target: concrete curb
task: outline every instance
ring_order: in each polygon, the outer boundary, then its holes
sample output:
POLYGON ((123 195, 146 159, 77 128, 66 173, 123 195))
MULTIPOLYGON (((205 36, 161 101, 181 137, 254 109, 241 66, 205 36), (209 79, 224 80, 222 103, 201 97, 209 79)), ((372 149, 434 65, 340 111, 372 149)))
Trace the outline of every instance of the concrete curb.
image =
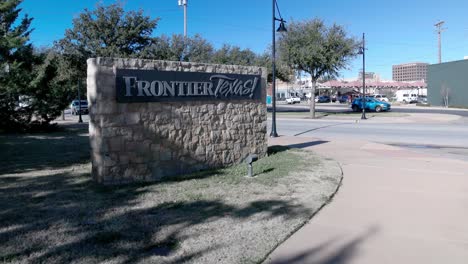
POLYGON ((333 193, 331 193, 326 202, 321 205, 310 217, 310 218, 293 230, 269 252, 267 254, 264 259, 263 259, 258 263, 268 264, 270 260, 270 255, 281 245, 285 242, 293 235, 311 221, 312 218, 316 216, 319 212, 321 212, 324 207, 331 203, 333 199, 338 192, 342 185, 344 176, 343 170, 341 164, 335 160, 330 158, 319 155, 314 152, 314 153, 324 159, 328 160, 332 160, 336 163, 339 168, 341 173, 341 177, 339 183, 338 183, 336 188, 333 193))

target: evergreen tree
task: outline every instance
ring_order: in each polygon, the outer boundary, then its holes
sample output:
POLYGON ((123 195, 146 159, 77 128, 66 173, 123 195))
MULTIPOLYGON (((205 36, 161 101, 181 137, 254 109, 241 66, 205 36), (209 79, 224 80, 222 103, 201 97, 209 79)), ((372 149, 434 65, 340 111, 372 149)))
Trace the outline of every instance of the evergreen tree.
POLYGON ((31 31, 30 26, 32 19, 26 15, 18 22, 19 15, 22 10, 17 7, 23 0, 0 0, 0 130, 14 130, 19 129, 31 120, 33 113, 32 107, 29 106, 30 99, 27 95, 31 93, 29 85, 31 78, 30 72, 37 61, 33 53, 32 45, 28 43, 31 31))

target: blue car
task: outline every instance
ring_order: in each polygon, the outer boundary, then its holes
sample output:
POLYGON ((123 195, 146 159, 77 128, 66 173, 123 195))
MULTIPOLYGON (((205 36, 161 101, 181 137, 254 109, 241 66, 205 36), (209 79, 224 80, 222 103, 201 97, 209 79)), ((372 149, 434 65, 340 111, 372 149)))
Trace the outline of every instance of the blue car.
POLYGON ((329 96, 320 96, 316 98, 315 101, 319 103, 326 103, 331 102, 331 100, 329 96))
MULTIPOLYGON (((391 109, 391 105, 389 103, 381 101, 371 98, 366 98, 365 107, 366 110, 369 110, 379 112, 384 111, 388 111, 391 109)), ((352 110, 356 112, 361 111, 362 111, 363 106, 363 102, 362 98, 355 98, 351 105, 352 110)))
POLYGON ((345 95, 341 96, 340 96, 338 100, 339 100, 340 103, 347 103, 349 100, 349 96, 345 95))

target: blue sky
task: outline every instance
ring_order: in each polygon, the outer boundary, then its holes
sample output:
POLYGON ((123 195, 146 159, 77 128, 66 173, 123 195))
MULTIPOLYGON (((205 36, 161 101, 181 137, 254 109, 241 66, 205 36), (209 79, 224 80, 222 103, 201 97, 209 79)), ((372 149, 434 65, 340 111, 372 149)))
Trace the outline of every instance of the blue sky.
MULTIPOLYGON (((442 35, 442 61, 459 60, 468 55, 468 0, 448 0, 444 1, 428 0, 389 0, 385 1, 373 0, 356 0, 352 1, 338 0, 319 1, 307 0, 277 0, 283 17, 287 20, 298 21, 317 17, 323 19, 329 24, 334 22, 344 26, 351 35, 360 39, 364 31, 366 35, 366 70, 378 73, 385 79, 391 79, 391 66, 395 64, 418 61, 432 63, 437 63, 437 36, 433 25, 440 20, 444 20, 446 30, 442 35)), ((271 43, 271 24, 272 0, 188 0, 188 35, 198 33, 218 47, 225 43, 237 45, 243 48, 249 48, 258 53, 264 52, 271 43)), ((84 8, 93 9, 97 0, 25 0, 22 4, 23 12, 34 18, 33 25, 34 31, 31 37, 32 43, 37 46, 49 46, 62 37, 66 28, 72 27, 72 21, 84 8)), ((183 10, 177 6, 177 0, 127 0, 123 2, 126 10, 143 9, 146 15, 161 18, 154 35, 183 33, 183 10)), ((362 66, 362 58, 358 57, 352 62, 348 70, 343 70, 342 77, 347 78, 355 77, 362 66)), ((101 0, 105 4, 114 3, 114 0, 101 0)))

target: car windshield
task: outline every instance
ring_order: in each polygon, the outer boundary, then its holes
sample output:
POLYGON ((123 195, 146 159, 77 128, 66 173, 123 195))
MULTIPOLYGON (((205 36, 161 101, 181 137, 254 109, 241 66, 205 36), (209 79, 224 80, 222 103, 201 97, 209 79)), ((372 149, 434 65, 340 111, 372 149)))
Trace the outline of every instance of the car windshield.
MULTIPOLYGON (((83 106, 87 106, 88 102, 87 104, 87 101, 81 101, 81 105, 83 106)), ((78 101, 74 101, 73 104, 75 106, 79 105, 79 102, 78 101)))

